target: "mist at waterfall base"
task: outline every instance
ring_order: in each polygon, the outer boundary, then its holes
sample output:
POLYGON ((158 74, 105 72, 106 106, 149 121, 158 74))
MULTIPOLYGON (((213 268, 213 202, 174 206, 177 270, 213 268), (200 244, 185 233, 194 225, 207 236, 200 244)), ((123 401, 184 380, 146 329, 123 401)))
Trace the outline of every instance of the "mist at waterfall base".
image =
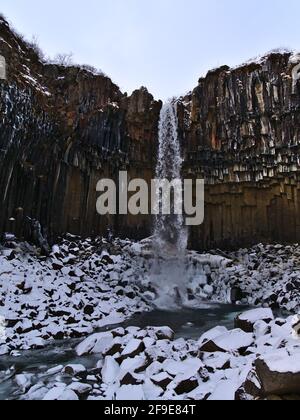
MULTIPOLYGON (((174 209, 183 205, 183 197, 173 195, 171 203, 171 215, 161 214, 163 200, 167 198, 161 194, 158 201, 157 206, 160 213, 156 217, 155 222, 153 246, 155 257, 151 273, 150 272, 151 281, 156 290, 158 297, 155 302, 156 307, 163 309, 172 309, 178 307, 185 307, 190 305, 187 293, 185 278, 187 274, 186 259, 186 254, 188 238, 188 233, 187 229, 184 225, 184 216, 181 214, 175 214, 174 209)), ((161 111, 159 125, 159 146, 156 171, 156 179, 162 180, 166 179, 170 181, 181 179, 183 159, 181 153, 181 148, 178 130, 177 103, 175 99, 164 104, 161 111)))

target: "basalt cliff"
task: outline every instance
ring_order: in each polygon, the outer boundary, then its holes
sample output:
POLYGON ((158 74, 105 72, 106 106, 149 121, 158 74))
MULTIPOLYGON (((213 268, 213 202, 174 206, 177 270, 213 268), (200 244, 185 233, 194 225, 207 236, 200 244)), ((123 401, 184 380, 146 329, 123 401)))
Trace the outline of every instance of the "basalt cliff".
MULTIPOLYGON (((86 67, 46 64, 41 60, 33 47, 12 31, 6 21, 0 18, 0 53, 6 60, 6 80, 0 80, 0 232, 13 232, 20 236, 30 236, 32 232, 32 220, 39 220, 43 234, 50 242, 56 237, 67 232, 84 236, 106 234, 109 229, 119 236, 129 236, 137 239, 152 234, 152 216, 99 216, 96 211, 96 184, 101 177, 117 179, 120 170, 127 170, 130 178, 140 177, 150 181, 155 172, 158 141, 158 124, 162 101, 156 101, 146 88, 135 91, 131 96, 125 94, 106 76, 95 73, 86 67)), ((206 178, 205 205, 205 221, 202 226, 190 229, 190 246, 197 249, 228 248, 248 245, 259 242, 298 242, 300 238, 299 150, 300 140, 300 84, 298 75, 300 55, 277 52, 235 69, 222 67, 209 73, 190 94, 180 99, 178 106, 179 131, 184 157, 184 175, 190 178, 206 178)))

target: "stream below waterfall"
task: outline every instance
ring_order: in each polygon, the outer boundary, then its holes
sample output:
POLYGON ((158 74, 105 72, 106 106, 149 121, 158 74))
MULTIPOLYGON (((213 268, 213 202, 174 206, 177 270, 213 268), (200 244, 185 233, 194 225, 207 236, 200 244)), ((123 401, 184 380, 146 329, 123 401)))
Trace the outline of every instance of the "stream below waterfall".
MULTIPOLYGON (((10 356, 2 356, 0 360, 0 400, 14 399, 18 399, 20 388, 15 385, 14 378, 15 374, 28 373, 34 374, 36 383, 42 378, 47 377, 47 370, 59 365, 78 364, 82 364, 88 369, 93 368, 99 359, 99 355, 91 355, 82 357, 78 357, 75 352, 75 348, 82 339, 55 341, 49 343, 46 349, 26 351, 20 352, 20 355, 16 357, 10 356), (1 371, 7 371, 13 367, 11 374, 1 375, 1 371)), ((154 310, 140 315, 135 316, 121 325, 117 325, 122 327, 134 326, 142 328, 150 326, 168 326, 174 330, 176 339, 181 338, 198 340, 203 333, 216 326, 224 326, 229 329, 234 327, 234 318, 248 307, 243 306, 214 304, 205 304, 202 309, 184 309, 173 311, 154 310)), ((109 330, 117 326, 113 325, 105 328, 104 330, 109 330)))

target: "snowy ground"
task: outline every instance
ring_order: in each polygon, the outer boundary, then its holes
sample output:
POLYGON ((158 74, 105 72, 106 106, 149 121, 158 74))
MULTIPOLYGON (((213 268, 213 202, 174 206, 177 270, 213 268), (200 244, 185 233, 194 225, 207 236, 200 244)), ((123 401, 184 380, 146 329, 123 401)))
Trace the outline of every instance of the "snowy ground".
POLYGON ((290 317, 286 320, 274 319, 272 313, 260 309, 255 312, 246 313, 241 321, 247 320, 252 323, 253 331, 247 333, 240 329, 229 331, 224 327, 217 327, 203 335, 198 341, 180 339, 174 340, 174 333, 168 327, 139 329, 134 327, 116 329, 106 332, 92 335, 75 347, 78 357, 89 356, 94 362, 88 368, 82 363, 78 363, 53 366, 49 369, 43 367, 33 374, 31 371, 20 373, 10 370, 2 374, 3 379, 13 376, 15 385, 15 398, 26 400, 146 400, 246 400, 258 398, 290 398, 299 391, 300 353, 300 336, 293 336, 293 327, 296 317, 290 317), (275 380, 269 380, 269 375, 274 375, 275 380))
MULTIPOLYGON (((220 251, 204 255, 190 251, 181 261, 173 255, 154 257, 150 239, 138 243, 116 240, 109 244, 105 239, 81 240, 69 235, 54 248, 50 258, 42 257, 36 248, 8 236, 0 251, 0 315, 5 319, 6 327, 0 329, 0 355, 16 357, 25 350, 41 349, 57 340, 88 338, 77 348, 78 358, 88 357, 89 363, 84 366, 51 366, 51 370, 42 367, 34 372, 16 372, 13 367, 7 371, 0 372, 0 384, 13 381, 17 398, 32 399, 113 399, 123 399, 134 395, 136 399, 219 399, 254 398, 261 395, 260 388, 266 386, 266 366, 276 370, 281 365, 285 375, 291 365, 300 373, 294 361, 300 354, 300 341, 295 331, 295 317, 274 320, 269 308, 249 313, 240 319, 236 330, 229 332, 223 327, 215 329, 197 341, 174 338, 169 328, 155 329, 122 328, 103 333, 93 334, 104 327, 110 329, 136 314, 150 311, 152 307, 166 308, 182 306, 196 308, 208 302, 241 303, 246 305, 286 309, 295 315, 300 309, 300 246, 259 246, 224 255, 220 251), (263 377, 246 380, 253 370, 257 376, 257 370, 263 377)), ((292 389, 283 391, 289 394, 294 393, 292 389)))

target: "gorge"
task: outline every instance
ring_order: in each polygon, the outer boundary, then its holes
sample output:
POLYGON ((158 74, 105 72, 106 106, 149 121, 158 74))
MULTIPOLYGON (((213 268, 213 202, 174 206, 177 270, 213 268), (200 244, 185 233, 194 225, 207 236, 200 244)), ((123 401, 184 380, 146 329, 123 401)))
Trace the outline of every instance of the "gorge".
MULTIPOLYGON (((236 68, 224 66, 209 72, 190 93, 165 103, 156 99, 143 87, 128 95, 102 73, 88 66, 67 65, 45 61, 36 45, 26 42, 0 15, 0 62, 6 65, 0 83, 0 399, 23 400, 214 400, 299 399, 300 390, 299 339, 300 281, 299 179, 300 115, 300 54, 286 51, 275 51, 236 68), (128 187, 138 178, 152 187, 152 179, 205 180, 205 216, 203 225, 185 227, 183 214, 126 214, 124 204, 135 190, 128 187), (114 186, 113 209, 123 209, 106 214, 98 196, 106 189, 98 180, 110 180, 114 186)), ((172 204, 182 208, 182 195, 172 204)), ((163 207, 163 193, 156 207, 163 207)))
MULTIPOLYGON (((152 217, 147 215, 131 216, 99 216, 94 208, 97 199, 96 182, 103 177, 115 179, 120 170, 127 170, 131 179, 138 177, 149 181, 155 176, 158 145, 158 128, 162 102, 155 100, 145 87, 127 96, 107 77, 76 66, 66 67, 42 62, 35 51, 12 30, 2 17, 0 23, 0 50, 7 62, 7 81, 1 80, 0 137, 0 197, 3 204, 0 216, 0 232, 11 231, 22 237, 30 237, 32 229, 28 223, 28 217, 39 221, 49 242, 53 243, 56 237, 66 232, 84 236, 103 235, 110 229, 117 235, 138 239, 151 235, 152 217)), ((206 183, 205 200, 205 221, 202 226, 190 228, 189 245, 192 249, 235 248, 261 242, 298 242, 300 237, 299 224, 299 94, 298 67, 300 56, 289 52, 273 52, 259 60, 231 69, 225 66, 209 72, 192 92, 178 100, 179 138, 183 155, 183 174, 190 178, 204 178, 206 183)))

